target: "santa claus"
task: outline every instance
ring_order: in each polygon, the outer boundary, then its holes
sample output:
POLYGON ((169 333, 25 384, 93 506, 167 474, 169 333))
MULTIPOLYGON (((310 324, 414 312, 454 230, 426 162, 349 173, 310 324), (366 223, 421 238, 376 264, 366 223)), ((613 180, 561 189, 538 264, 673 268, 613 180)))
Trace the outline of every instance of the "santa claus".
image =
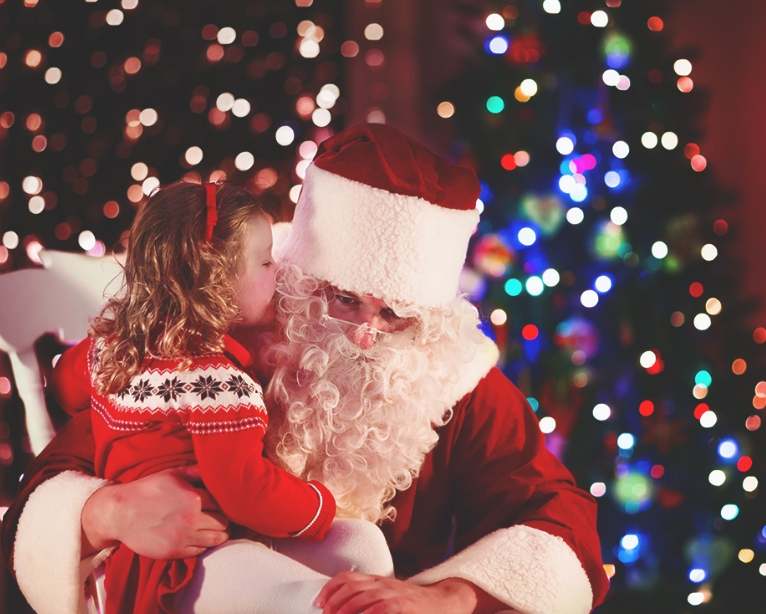
MULTIPOLYGON (((379 522, 393 554, 398 580, 347 571, 330 580, 318 595, 318 605, 327 613, 521 612, 527 614, 585 614, 602 601, 607 587, 595 524, 595 501, 575 485, 570 474, 546 448, 535 417, 523 395, 495 366, 498 355, 495 345, 480 331, 477 310, 456 292, 469 239, 477 223, 478 183, 472 170, 452 164, 393 128, 367 124, 346 130, 323 142, 306 176, 291 232, 281 252, 278 279, 278 326, 261 353, 264 365, 270 366, 268 450, 271 458, 300 477, 322 481, 335 495, 340 516, 379 522)), ((104 483, 88 476, 92 454, 87 427, 70 425, 27 473, 25 490, 5 519, 5 544, 15 543, 13 569, 29 600, 71 600, 79 580, 75 563, 82 555, 126 534, 120 527, 128 512, 171 544, 146 555, 169 556, 191 546, 202 549, 216 541, 200 539, 195 523, 220 536, 221 528, 202 521, 206 512, 199 503, 185 514, 188 527, 166 540, 172 522, 159 520, 157 510, 180 506, 178 492, 193 488, 179 476, 147 476, 168 481, 149 503, 141 484, 102 487, 104 483), (99 505, 112 511, 95 531, 89 523, 99 505), (34 551, 41 543, 53 544, 54 561, 34 551), (99 503, 130 487, 120 495, 121 509, 99 503), (56 567, 56 583, 40 581, 56 567), (81 521, 85 550, 80 550, 81 521)))

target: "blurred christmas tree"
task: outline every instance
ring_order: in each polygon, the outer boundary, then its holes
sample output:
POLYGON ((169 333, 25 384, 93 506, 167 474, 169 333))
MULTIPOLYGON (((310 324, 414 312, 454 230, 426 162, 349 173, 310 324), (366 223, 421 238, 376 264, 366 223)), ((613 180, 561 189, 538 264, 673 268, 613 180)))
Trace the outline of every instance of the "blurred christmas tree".
POLYGON ((483 184, 483 218, 473 243, 464 285, 491 321, 488 327, 501 346, 504 371, 523 388, 539 415, 549 446, 566 460, 581 485, 600 499, 600 528, 607 571, 613 576, 611 593, 599 612, 691 612, 754 612, 766 602, 766 507, 757 482, 766 465, 764 431, 758 411, 766 406, 763 353, 766 331, 745 326, 746 308, 736 295, 737 269, 721 252, 735 234, 720 212, 729 199, 717 188, 698 144, 703 97, 694 88, 689 59, 671 53, 663 19, 670 3, 655 1, 588 0, 570 1, 491 2, 495 11, 487 17, 484 66, 444 91, 438 114, 454 118, 462 158, 476 167, 483 184))

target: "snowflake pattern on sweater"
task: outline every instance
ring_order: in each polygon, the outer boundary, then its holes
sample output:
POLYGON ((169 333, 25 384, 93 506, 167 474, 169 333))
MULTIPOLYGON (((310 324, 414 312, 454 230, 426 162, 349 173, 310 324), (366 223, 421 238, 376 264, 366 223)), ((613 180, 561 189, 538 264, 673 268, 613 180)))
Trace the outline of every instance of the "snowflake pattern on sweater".
MULTIPOLYGON (((223 355, 202 354, 195 357, 189 369, 184 371, 178 370, 176 361, 155 359, 147 362, 142 371, 135 375, 123 390, 115 394, 93 396, 92 406, 112 429, 118 431, 138 431, 148 429, 152 420, 174 413, 185 424, 188 431, 195 434, 238 431, 253 428, 265 429, 267 422, 262 387, 245 372, 238 368, 223 355), (221 414, 219 419, 194 420, 194 416, 203 416, 210 413, 221 414), (241 414, 246 406, 248 415, 241 414)), ((97 374, 103 339, 92 343, 88 359, 91 379, 97 374)))

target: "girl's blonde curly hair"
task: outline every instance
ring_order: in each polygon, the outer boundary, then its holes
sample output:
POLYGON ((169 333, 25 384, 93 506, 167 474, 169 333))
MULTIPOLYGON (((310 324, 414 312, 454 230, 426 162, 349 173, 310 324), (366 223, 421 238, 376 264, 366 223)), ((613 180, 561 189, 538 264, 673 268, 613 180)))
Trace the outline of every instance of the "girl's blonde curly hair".
POLYGON ((239 313, 236 303, 236 282, 243 263, 243 236, 254 216, 266 215, 260 201, 246 190, 229 183, 219 184, 216 195, 218 220, 209 244, 204 239, 206 220, 206 192, 203 185, 179 181, 155 192, 139 210, 130 233, 122 290, 110 300, 92 324, 91 335, 105 340, 93 382, 100 394, 118 393, 123 390, 147 358, 179 359, 179 368, 188 368, 193 354, 223 352, 223 336, 237 320, 239 313))

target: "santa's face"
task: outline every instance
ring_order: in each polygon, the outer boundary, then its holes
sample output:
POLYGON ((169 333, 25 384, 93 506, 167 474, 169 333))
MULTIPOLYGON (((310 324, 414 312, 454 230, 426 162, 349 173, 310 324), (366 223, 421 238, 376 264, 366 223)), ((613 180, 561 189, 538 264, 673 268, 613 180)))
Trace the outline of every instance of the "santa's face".
POLYGON ((366 350, 372 348, 382 335, 404 331, 413 324, 412 320, 400 316, 382 300, 373 296, 360 294, 338 288, 330 285, 324 292, 327 308, 327 316, 335 321, 349 339, 360 348, 366 350))
POLYGON ((321 480, 335 495, 340 516, 366 518, 375 522, 394 515, 389 503, 397 491, 409 489, 427 454, 439 440, 435 428, 447 422, 456 397, 451 389, 470 354, 466 350, 470 335, 478 334, 475 315, 467 313, 471 306, 461 304, 432 313, 409 306, 394 305, 398 314, 376 298, 337 291, 328 298, 327 285, 288 266, 280 273, 278 320, 281 338, 269 346, 266 359, 275 369, 268 391, 270 422, 266 437, 270 458, 300 477, 321 480), (386 331, 374 339, 353 339, 353 330, 373 325, 386 331), (343 323, 354 325, 345 329, 343 323))

